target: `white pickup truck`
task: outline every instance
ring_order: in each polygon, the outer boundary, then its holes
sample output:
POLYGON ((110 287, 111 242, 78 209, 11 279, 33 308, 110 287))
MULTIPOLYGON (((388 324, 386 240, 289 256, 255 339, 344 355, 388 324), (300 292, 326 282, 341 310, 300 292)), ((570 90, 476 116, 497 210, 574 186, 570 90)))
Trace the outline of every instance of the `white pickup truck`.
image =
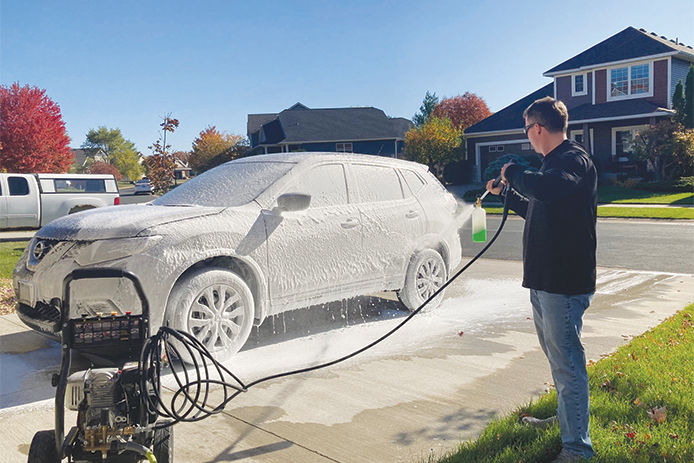
POLYGON ((120 204, 118 185, 113 175, 89 174, 28 174, 0 173, 0 231, 15 228, 38 228, 59 217, 92 208, 120 204))

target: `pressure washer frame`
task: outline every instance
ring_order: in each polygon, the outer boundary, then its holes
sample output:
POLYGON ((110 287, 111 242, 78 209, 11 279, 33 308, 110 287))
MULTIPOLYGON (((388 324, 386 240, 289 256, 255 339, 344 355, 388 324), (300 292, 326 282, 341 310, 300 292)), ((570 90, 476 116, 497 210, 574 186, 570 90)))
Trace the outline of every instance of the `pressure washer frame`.
POLYGON ((139 360, 139 355, 144 342, 149 336, 149 304, 138 278, 133 274, 125 270, 110 268, 89 268, 87 269, 76 269, 66 276, 63 282, 63 297, 61 303, 60 317, 61 337, 61 365, 59 374, 53 380, 56 387, 55 408, 55 443, 59 461, 67 456, 67 451, 72 444, 77 432, 77 427, 73 427, 66 439, 64 431, 65 410, 64 405, 70 367, 72 351, 86 350, 74 346, 74 321, 70 317, 70 287, 73 281, 86 279, 107 278, 125 278, 132 282, 140 301, 142 312, 139 339, 127 346, 128 347, 127 360, 132 361, 139 360))

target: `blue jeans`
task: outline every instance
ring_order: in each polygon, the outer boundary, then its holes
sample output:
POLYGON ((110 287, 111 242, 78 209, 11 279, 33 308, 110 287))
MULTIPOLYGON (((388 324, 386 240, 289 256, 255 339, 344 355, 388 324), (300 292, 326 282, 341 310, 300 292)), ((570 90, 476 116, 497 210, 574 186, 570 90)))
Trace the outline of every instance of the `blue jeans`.
POLYGON ((555 294, 531 289, 530 294, 535 326, 540 344, 549 362, 558 397, 557 417, 560 427, 563 447, 570 452, 589 458, 594 454, 589 433, 589 389, 584 350, 580 340, 583 314, 590 304, 594 294, 572 295, 555 294))

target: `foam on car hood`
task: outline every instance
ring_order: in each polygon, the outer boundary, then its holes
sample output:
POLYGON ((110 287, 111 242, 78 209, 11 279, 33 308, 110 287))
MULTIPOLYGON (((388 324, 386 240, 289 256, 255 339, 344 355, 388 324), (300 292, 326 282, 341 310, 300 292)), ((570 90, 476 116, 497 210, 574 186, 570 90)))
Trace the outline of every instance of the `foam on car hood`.
POLYGON ((100 239, 120 238, 136 236, 145 229, 159 225, 219 213, 223 208, 192 206, 157 206, 149 204, 113 206, 94 209, 73 214, 59 218, 47 224, 36 233, 36 237, 47 239, 85 241, 100 239))

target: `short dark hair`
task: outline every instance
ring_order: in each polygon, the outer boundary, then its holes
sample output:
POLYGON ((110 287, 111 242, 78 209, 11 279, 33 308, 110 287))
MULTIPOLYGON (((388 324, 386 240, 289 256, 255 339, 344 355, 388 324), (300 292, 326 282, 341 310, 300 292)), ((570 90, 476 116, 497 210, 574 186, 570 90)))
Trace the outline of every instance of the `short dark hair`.
POLYGON ((566 132, 568 127, 568 110, 563 102, 548 96, 534 101, 523 113, 523 117, 533 121, 544 127, 550 132, 566 132))

